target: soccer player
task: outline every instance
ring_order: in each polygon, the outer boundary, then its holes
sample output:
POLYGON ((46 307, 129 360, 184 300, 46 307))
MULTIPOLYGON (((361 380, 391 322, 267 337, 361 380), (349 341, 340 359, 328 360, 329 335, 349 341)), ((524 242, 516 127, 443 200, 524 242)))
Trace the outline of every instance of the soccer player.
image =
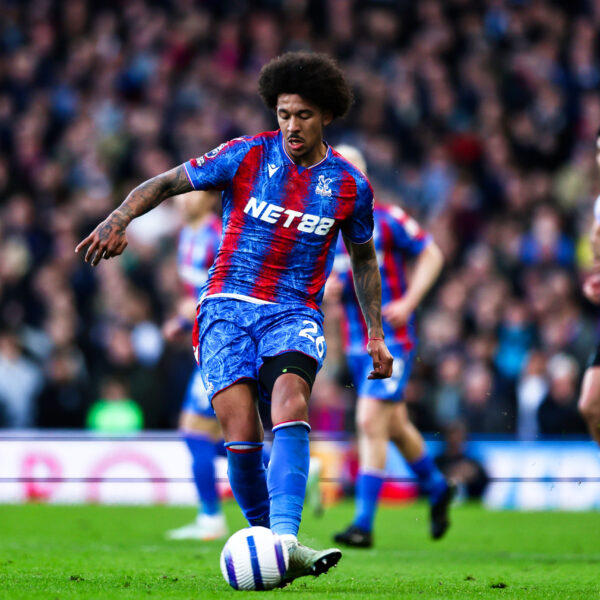
MULTIPOLYGON (((179 421, 179 429, 191 455, 193 477, 199 500, 199 510, 196 520, 192 523, 167 532, 167 537, 174 540, 185 539, 211 540, 227 536, 227 526, 222 512, 217 488, 214 461, 223 446, 222 434, 203 383, 200 369, 196 368, 191 377, 185 395, 179 421)), ((175 201, 185 223, 179 234, 177 253, 178 273, 184 289, 177 307, 177 314, 164 324, 163 333, 168 340, 174 340, 183 332, 192 330, 198 300, 208 275, 208 270, 213 263, 221 237, 221 218, 214 213, 216 193, 199 191, 176 196, 175 201)))
MULTIPOLYGON (((390 350, 395 358, 391 378, 383 380, 368 379, 368 367, 364 350, 365 331, 352 285, 352 274, 343 245, 339 243, 334 272, 339 275, 338 289, 346 317, 342 325, 342 335, 348 364, 358 395, 356 416, 359 451, 359 471, 356 489, 356 508, 353 522, 346 530, 334 536, 336 543, 363 548, 373 546, 372 530, 380 492, 384 481, 388 445, 390 440, 397 446, 429 498, 430 504, 431 535, 435 539, 442 537, 449 526, 448 510, 454 491, 453 485, 448 484, 428 453, 421 435, 409 419, 406 407, 402 400, 403 391, 411 372, 416 343, 414 311, 438 277, 443 264, 443 257, 439 248, 428 234, 400 208, 396 206, 375 205, 375 224, 374 241, 381 271, 384 333, 390 350), (406 261, 415 258, 413 274, 408 284, 405 270, 406 261)), ((354 147, 341 146, 336 149, 364 173, 366 166, 363 155, 354 147)))
MULTIPOLYGON (((592 358, 585 372, 581 386, 580 396, 578 404, 579 410, 587 425, 589 433, 600 447, 600 345, 592 358)), ((594 207, 594 217, 590 237, 593 259, 594 272, 585 279, 583 286, 583 293, 589 301, 595 304, 600 304, 600 196, 597 196, 594 207)), ((596 163, 600 168, 600 129, 596 135, 596 163)))
POLYGON ((369 333, 367 349, 372 361, 371 379, 390 377, 393 360, 383 340, 381 317, 381 284, 373 240, 373 194, 367 178, 325 143, 322 130, 334 119, 346 115, 352 100, 351 90, 337 64, 326 55, 294 52, 277 57, 261 69, 258 90, 267 107, 275 111, 279 130, 231 140, 200 157, 140 184, 76 249, 87 247, 85 259, 93 265, 124 252, 127 242, 125 231, 129 222, 171 196, 194 190, 222 189, 223 235, 217 256, 209 274, 195 324, 195 353, 202 370, 204 383, 226 439, 229 482, 248 524, 268 526, 281 537, 291 556, 284 584, 304 575, 319 575, 337 564, 342 554, 337 548, 318 551, 299 544, 297 540, 309 466, 308 403, 312 384, 326 352, 319 306, 335 254, 335 243, 340 229, 348 243, 357 293, 369 333), (271 401, 273 441, 268 471, 262 465, 263 430, 257 409, 257 393, 271 401))

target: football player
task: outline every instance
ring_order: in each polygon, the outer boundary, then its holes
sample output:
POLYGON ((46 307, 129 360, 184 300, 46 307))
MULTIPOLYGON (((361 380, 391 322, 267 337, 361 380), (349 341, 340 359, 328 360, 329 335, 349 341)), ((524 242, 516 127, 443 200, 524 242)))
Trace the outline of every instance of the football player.
MULTIPOLYGON (((359 452, 359 472, 356 487, 356 507, 354 519, 347 529, 333 536, 336 543, 358 547, 371 547, 373 543, 372 529, 380 493, 384 481, 387 451, 390 440, 397 446, 429 499, 431 537, 440 539, 449 527, 448 510, 455 490, 453 484, 447 482, 436 466, 424 443, 422 436, 409 419, 406 407, 402 400, 405 386, 410 376, 415 355, 416 337, 414 312, 438 277, 443 265, 442 253, 429 234, 399 207, 376 204, 374 212, 375 224, 374 241, 381 272, 384 332, 387 344, 394 357, 392 377, 380 380, 369 379, 364 345, 367 335, 352 284, 352 275, 346 249, 339 243, 334 270, 338 279, 337 285, 330 279, 328 289, 337 289, 345 314, 342 324, 342 335, 349 369, 358 394, 356 417, 359 452), (406 270, 408 261, 415 261, 414 269, 409 281, 406 270)), ((341 146, 336 149, 364 172, 367 165, 361 153, 351 146, 341 146)))
POLYGON ((168 197, 194 190, 222 189, 223 236, 204 290, 195 323, 194 346, 208 396, 223 430, 228 461, 228 476, 235 497, 250 525, 266 525, 282 537, 290 557, 285 583, 301 576, 325 573, 341 559, 341 552, 335 548, 318 552, 297 542, 309 466, 308 400, 316 374, 322 364, 326 352, 320 307, 325 282, 332 268, 338 234, 341 230, 348 245, 356 290, 368 331, 367 350, 371 358, 370 378, 389 378, 393 360, 385 344, 381 315, 381 283, 373 239, 373 193, 366 176, 330 147, 323 139, 323 128, 348 111, 353 95, 342 71, 330 57, 317 53, 289 52, 264 65, 259 78, 259 92, 267 107, 274 110, 280 129, 228 141, 208 153, 140 184, 76 249, 87 247, 84 259, 93 265, 121 254, 127 245, 126 228, 132 219, 152 209, 168 197), (262 462, 263 429, 257 408, 258 393, 271 402, 273 441, 268 472, 262 462))

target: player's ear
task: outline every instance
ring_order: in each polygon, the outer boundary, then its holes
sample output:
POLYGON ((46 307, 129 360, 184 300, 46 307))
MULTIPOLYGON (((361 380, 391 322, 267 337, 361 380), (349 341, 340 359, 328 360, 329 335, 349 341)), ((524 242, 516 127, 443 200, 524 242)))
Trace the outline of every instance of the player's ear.
POLYGON ((322 123, 323 127, 324 127, 330 124, 333 120, 333 115, 331 111, 330 110, 326 110, 322 112, 322 123))

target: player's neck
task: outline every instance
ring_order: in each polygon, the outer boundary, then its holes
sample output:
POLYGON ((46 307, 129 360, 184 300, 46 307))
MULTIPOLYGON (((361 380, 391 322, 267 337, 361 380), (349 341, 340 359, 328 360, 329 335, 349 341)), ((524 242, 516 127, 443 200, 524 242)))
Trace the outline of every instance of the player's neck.
POLYGON ((307 168, 311 167, 315 165, 323 160, 327 153, 327 146, 322 140, 310 152, 295 159, 291 157, 295 164, 301 167, 307 168))

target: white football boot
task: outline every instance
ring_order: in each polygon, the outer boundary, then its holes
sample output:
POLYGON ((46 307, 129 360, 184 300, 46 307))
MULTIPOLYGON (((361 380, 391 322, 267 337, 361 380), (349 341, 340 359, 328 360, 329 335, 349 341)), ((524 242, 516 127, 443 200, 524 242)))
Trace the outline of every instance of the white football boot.
POLYGON ((330 568, 335 567, 341 558, 342 554, 340 550, 336 548, 332 548, 319 551, 300 544, 295 536, 291 534, 285 534, 280 536, 288 551, 289 559, 289 564, 282 581, 281 587, 286 586, 294 580, 300 577, 311 575, 316 577, 327 572, 330 568))
POLYGON ((227 536, 228 531, 224 516, 221 512, 214 515, 199 514, 194 523, 175 529, 168 531, 166 535, 167 539, 174 540, 194 539, 206 541, 220 539, 227 536))

